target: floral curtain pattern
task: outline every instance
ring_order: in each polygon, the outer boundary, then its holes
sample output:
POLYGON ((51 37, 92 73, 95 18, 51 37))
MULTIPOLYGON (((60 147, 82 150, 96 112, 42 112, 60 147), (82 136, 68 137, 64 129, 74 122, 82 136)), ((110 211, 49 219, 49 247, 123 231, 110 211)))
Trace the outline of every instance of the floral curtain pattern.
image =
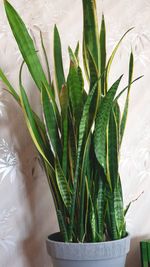
MULTIPOLYGON (((45 267, 52 265, 46 251, 45 242, 47 235, 58 229, 52 200, 44 173, 39 163, 39 159, 26 128, 23 116, 20 109, 6 90, 5 86, 0 81, 0 267, 45 267)), ((128 258, 127 267, 140 267, 139 240, 150 237, 149 193, 150 183, 150 93, 149 89, 150 69, 150 0, 125 1, 97 0, 99 18, 103 10, 105 15, 107 28, 107 42, 108 56, 116 43, 128 28, 135 27, 126 38, 118 52, 111 74, 110 83, 126 71, 131 47, 135 56, 135 76, 144 75, 143 79, 134 84, 131 94, 131 100, 126 133, 123 143, 120 161, 120 170, 124 192, 124 197, 126 206, 130 201, 134 201, 127 215, 127 224, 128 230, 132 237, 132 247, 128 258)), ((37 50, 40 51, 39 29, 42 30, 49 57, 51 72, 53 76, 53 57, 52 53, 53 25, 57 23, 62 39, 64 65, 66 74, 68 70, 68 58, 67 49, 68 45, 74 48, 78 40, 82 40, 82 6, 80 0, 69 0, 63 1, 41 0, 9 0, 22 16, 36 44, 37 50)), ((9 27, 6 19, 2 0, 0 0, 0 66, 12 83, 18 91, 18 72, 22 59, 9 27)), ((25 87, 36 112, 40 114, 39 103, 39 96, 35 97, 35 86, 27 70, 25 70, 24 77, 25 87)), ((44 66, 43 55, 39 51, 39 55, 44 66)), ((126 85, 127 72, 124 76, 124 84, 126 85)), ((119 101, 124 102, 124 97, 119 101)))

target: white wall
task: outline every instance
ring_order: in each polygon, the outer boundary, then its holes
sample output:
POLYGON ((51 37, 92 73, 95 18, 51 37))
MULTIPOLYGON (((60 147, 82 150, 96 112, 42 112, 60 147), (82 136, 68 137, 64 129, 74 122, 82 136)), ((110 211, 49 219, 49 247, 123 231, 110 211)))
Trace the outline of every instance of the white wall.
MULTIPOLYGON (((45 176, 38 163, 37 156, 24 122, 23 115, 15 102, 7 92, 0 90, 0 267, 7 267, 46 267, 50 266, 50 260, 46 253, 45 242, 46 236, 57 229, 57 225, 51 197, 45 176)), ((106 19, 108 38, 108 56, 116 43, 124 32, 131 27, 135 25, 135 29, 126 38, 119 51, 115 63, 111 72, 110 83, 117 77, 126 71, 131 47, 135 55, 135 77, 144 73, 144 78, 135 84, 131 93, 130 112, 125 136, 123 144, 120 165, 120 169, 124 190, 125 202, 126 204, 137 197, 144 191, 140 198, 133 204, 127 216, 127 222, 128 230, 131 234, 133 239, 132 243, 131 252, 128 258, 128 267, 132 266, 136 267, 140 267, 139 250, 139 241, 144 237, 150 237, 150 218, 149 205, 150 199, 149 195, 150 181, 150 87, 150 4, 149 0, 138 0, 134 1, 128 0, 120 1, 122 0, 97 0, 99 17, 103 9, 106 19)), ((67 0, 63 1, 59 0, 54 1, 50 0, 12 0, 10 1, 22 16, 36 40, 37 48, 40 49, 39 34, 37 28, 38 26, 43 32, 49 55, 52 75, 53 73, 52 42, 53 23, 57 23, 62 37, 63 53, 66 73, 68 66, 67 46, 70 45, 74 48, 76 43, 82 37, 82 11, 81 0, 67 0)), ((17 90, 18 87, 18 71, 22 60, 12 35, 5 16, 3 4, 2 0, 0 2, 0 66, 5 72, 17 90)), ((26 70, 24 82, 25 86, 36 111, 39 111, 39 97, 35 97, 35 89, 33 84, 27 71, 26 70)), ((1 88, 5 87, 1 82, 1 88)), ((126 83, 125 74, 124 83, 126 83)), ((123 98, 120 103, 123 104, 123 98)))

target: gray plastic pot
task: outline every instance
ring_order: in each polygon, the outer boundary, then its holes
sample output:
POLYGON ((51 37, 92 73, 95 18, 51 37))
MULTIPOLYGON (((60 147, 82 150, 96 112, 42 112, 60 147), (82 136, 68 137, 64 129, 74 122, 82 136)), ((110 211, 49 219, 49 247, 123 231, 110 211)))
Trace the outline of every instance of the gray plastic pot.
POLYGON ((52 259, 53 267, 124 267, 126 259, 127 254, 130 248, 130 237, 129 235, 123 239, 112 241, 97 243, 65 243, 60 241, 60 236, 59 232, 49 236, 46 242, 47 246, 48 253, 52 259))

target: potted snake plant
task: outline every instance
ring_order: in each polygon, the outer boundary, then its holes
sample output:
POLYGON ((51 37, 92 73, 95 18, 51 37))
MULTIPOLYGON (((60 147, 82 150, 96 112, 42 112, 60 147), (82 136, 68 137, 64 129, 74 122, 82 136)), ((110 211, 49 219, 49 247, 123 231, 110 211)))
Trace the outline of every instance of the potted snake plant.
POLYGON ((53 198, 59 224, 60 232, 50 235, 47 240, 47 249, 52 258, 54 267, 72 267, 79 266, 123 267, 130 245, 130 237, 126 229, 125 214, 128 209, 124 210, 121 182, 118 169, 120 149, 126 123, 131 85, 137 79, 133 80, 133 69, 134 61, 132 51, 129 58, 127 87, 118 89, 123 76, 121 76, 109 87, 108 82, 111 65, 120 44, 130 29, 126 32, 117 44, 108 60, 106 56, 106 32, 104 15, 103 14, 99 31, 95 0, 82 0, 83 8, 83 42, 82 49, 83 53, 84 73, 80 66, 79 51, 79 42, 74 52, 69 46, 68 50, 70 59, 69 72, 67 77, 64 73, 61 46, 61 41, 57 26, 54 27, 54 47, 55 83, 52 79, 42 33, 40 33, 42 47, 47 66, 47 73, 43 70, 33 41, 24 23, 14 8, 8 1, 4 0, 5 11, 11 28, 23 58, 23 63, 20 69, 19 77, 20 95, 14 89, 0 68, 0 77, 23 111, 28 129, 41 158, 53 198), (42 119, 34 112, 31 106, 24 87, 22 77, 23 64, 26 64, 41 96, 41 107, 43 115, 42 119), (120 96, 126 91, 126 99, 124 108, 121 114, 118 101, 120 96), (88 87, 84 82, 86 78, 88 87))

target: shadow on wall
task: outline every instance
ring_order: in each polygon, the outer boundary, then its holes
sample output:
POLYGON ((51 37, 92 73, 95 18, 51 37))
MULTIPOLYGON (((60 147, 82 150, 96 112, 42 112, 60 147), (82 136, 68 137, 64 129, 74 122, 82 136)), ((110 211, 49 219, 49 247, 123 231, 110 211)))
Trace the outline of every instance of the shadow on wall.
MULTIPOLYGON (((8 124, 4 126, 10 128, 9 129, 9 133, 11 134, 11 139, 14 145, 14 149, 18 156, 19 160, 19 165, 22 175, 22 180, 18 187, 17 191, 19 202, 19 208, 16 220, 19 233, 19 249, 18 254, 21 250, 22 257, 23 267, 50 267, 50 259, 47 254, 45 242, 47 236, 51 233, 58 230, 57 225, 53 202, 48 185, 44 172, 39 164, 38 157, 36 150, 29 135, 28 131, 25 124, 23 115, 21 110, 16 104, 10 97, 10 101, 7 112, 8 113, 7 120, 11 122, 8 127, 8 124)), ((15 258, 18 255, 14 255, 15 258)))

